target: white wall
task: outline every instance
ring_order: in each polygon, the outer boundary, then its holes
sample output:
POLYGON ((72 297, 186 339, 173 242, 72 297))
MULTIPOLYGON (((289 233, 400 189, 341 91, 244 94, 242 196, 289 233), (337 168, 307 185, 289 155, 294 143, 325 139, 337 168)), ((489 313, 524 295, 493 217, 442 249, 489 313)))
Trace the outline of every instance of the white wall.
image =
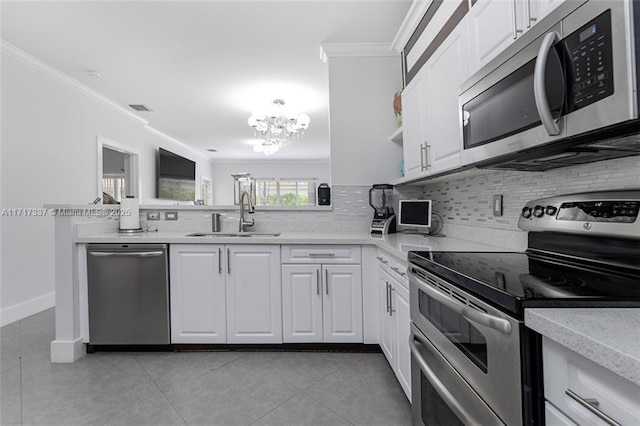
POLYGON ((393 96, 401 86, 401 66, 400 57, 383 57, 334 57, 329 59, 330 124, 332 179, 333 185, 369 185, 388 182, 397 179, 402 158, 402 146, 387 140, 398 127, 393 110, 393 96))
MULTIPOLYGON (((142 203, 154 202, 156 150, 160 146, 197 161, 197 174, 211 175, 211 167, 208 158, 200 157, 184 146, 164 140, 146 130, 142 123, 53 78, 45 72, 41 72, 2 52, 0 95, 2 113, 0 187, 0 209, 42 208, 43 204, 58 204, 62 203, 83 204, 90 202, 97 197, 97 135, 133 147, 141 153, 142 203)), ((3 325, 51 306, 54 302, 54 238, 53 219, 49 217, 5 216, 0 217, 2 227, 0 274, 0 323, 3 325)))
POLYGON ((233 205, 233 182, 232 173, 243 172, 250 172, 254 178, 317 178, 318 184, 323 182, 330 183, 330 165, 329 160, 316 161, 306 160, 296 160, 284 161, 268 160, 243 161, 216 161, 213 165, 213 205, 233 205))

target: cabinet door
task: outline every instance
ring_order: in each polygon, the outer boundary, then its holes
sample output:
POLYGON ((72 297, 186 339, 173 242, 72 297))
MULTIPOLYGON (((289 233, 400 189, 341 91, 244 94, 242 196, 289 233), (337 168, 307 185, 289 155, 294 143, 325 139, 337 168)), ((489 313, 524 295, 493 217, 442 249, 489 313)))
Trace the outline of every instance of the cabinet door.
POLYGON ((531 26, 543 19, 543 18, 549 14, 561 4, 567 0, 527 0, 529 7, 529 17, 531 26))
POLYGON ((361 265, 322 265, 323 288, 323 328, 324 342, 340 342, 363 343, 362 295, 361 265))
POLYGON ((391 298, 390 283, 391 280, 388 274, 379 267, 379 278, 378 285, 380 292, 380 311, 381 322, 380 327, 381 331, 380 346, 390 365, 395 371, 396 359, 394 343, 394 333, 393 318, 390 313, 391 298))
POLYGON ((227 245, 226 249, 227 257, 227 278, 226 282, 227 294, 227 343, 282 343, 281 273, 280 252, 279 246, 267 245, 227 245))
POLYGON ((515 15, 520 9, 516 10, 514 0, 478 0, 469 11, 469 43, 470 61, 473 73, 486 64, 515 40, 517 34, 515 15))
POLYGON ((410 314, 409 291, 407 288, 398 282, 393 284, 392 311, 394 318, 394 329, 396 352, 396 375, 407 397, 411 402, 411 356, 409 343, 410 329, 410 314))
POLYGON ((422 69, 407 86, 402 93, 403 117, 403 151, 404 169, 405 177, 416 177, 424 174, 423 167, 423 152, 421 148, 425 141, 422 128, 423 114, 422 84, 423 72, 422 69))
POLYGON ((171 317, 171 343, 226 343, 225 273, 222 267, 223 245, 202 245, 170 245, 170 295, 171 317))
POLYGON ((323 299, 322 284, 320 277, 321 273, 321 265, 282 265, 282 304, 283 326, 283 341, 287 343, 310 342, 323 342, 322 303, 323 299))
POLYGON ((425 65, 425 75, 423 84, 426 113, 423 121, 427 144, 426 161, 429 173, 435 173, 459 166, 462 147, 461 116, 458 98, 460 85, 467 76, 468 67, 466 41, 466 26, 463 22, 451 33, 447 39, 436 51, 425 65))

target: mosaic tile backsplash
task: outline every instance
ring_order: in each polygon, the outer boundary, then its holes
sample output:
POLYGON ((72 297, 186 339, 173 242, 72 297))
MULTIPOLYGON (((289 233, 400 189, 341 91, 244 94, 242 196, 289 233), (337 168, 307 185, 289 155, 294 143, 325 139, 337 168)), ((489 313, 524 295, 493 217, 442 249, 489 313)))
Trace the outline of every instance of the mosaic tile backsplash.
POLYGON ((624 158, 550 170, 545 172, 485 171, 473 176, 441 182, 429 183, 422 187, 424 197, 433 200, 433 211, 443 216, 445 225, 450 224, 489 228, 518 230, 517 225, 520 212, 525 203, 534 199, 572 193, 619 189, 640 188, 640 155, 624 158), (494 194, 503 194, 503 216, 495 217, 492 213, 492 198, 494 194))

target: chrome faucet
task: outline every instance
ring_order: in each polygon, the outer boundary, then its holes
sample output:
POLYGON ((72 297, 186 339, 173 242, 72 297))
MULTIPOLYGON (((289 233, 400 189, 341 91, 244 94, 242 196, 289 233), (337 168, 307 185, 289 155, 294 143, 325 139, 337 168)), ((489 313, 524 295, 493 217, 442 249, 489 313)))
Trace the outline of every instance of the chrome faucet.
POLYGON ((240 197, 240 209, 239 228, 239 232, 245 232, 245 227, 250 226, 255 226, 255 221, 253 218, 250 222, 245 220, 245 198, 246 200, 247 213, 253 214, 255 210, 253 205, 251 201, 251 196, 247 191, 243 191, 240 197))

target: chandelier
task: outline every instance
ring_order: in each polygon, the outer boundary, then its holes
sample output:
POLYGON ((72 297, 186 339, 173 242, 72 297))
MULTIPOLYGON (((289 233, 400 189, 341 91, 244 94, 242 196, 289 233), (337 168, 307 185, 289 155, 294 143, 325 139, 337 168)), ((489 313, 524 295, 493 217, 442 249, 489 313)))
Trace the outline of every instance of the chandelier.
POLYGON ((303 139, 305 130, 309 127, 310 118, 307 114, 293 115, 287 114, 284 108, 285 101, 281 99, 275 99, 273 102, 274 107, 268 114, 261 111, 254 111, 252 115, 248 120, 248 124, 254 129, 254 136, 262 138, 262 142, 254 146, 254 152, 262 152, 266 155, 270 155, 276 152, 282 147, 294 141, 303 139))

